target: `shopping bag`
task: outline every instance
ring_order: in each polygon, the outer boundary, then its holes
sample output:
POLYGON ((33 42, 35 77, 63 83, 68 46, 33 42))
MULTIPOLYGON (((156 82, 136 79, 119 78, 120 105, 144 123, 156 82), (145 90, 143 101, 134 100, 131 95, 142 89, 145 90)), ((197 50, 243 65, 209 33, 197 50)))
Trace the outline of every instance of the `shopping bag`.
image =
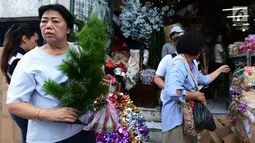
POLYGON ((204 105, 199 101, 198 100, 195 104, 194 112, 194 116, 195 126, 197 130, 201 130, 206 129, 210 131, 214 131, 216 129, 216 125, 213 117, 211 113, 205 105, 204 105))
POLYGON ((185 135, 196 136, 198 133, 195 127, 194 116, 193 112, 195 103, 194 101, 188 101, 190 102, 182 103, 181 104, 181 108, 183 115, 183 120, 184 118, 183 125, 183 130, 185 135))
POLYGON ((113 104, 108 102, 107 106, 98 110, 93 112, 90 117, 88 121, 88 125, 83 129, 88 130, 86 129, 90 128, 96 131, 97 132, 103 132, 107 133, 112 132, 119 126, 119 115, 117 111, 117 110, 113 104))

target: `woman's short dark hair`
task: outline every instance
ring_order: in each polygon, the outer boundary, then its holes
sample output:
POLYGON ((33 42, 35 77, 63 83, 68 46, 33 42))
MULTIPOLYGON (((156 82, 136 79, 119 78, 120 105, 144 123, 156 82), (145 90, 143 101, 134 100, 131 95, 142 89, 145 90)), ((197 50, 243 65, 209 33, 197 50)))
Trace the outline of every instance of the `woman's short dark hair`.
POLYGON ((195 56, 202 52, 203 49, 205 45, 206 41, 204 37, 201 33, 197 32, 186 32, 185 34, 180 37, 177 43, 176 48, 178 53, 181 54, 188 54, 192 56, 195 56))
POLYGON ((63 17, 67 24, 67 26, 71 31, 73 28, 74 23, 72 14, 62 5, 58 4, 48 4, 50 5, 45 5, 40 7, 38 10, 40 21, 42 17, 42 16, 45 12, 49 10, 53 10, 59 12, 59 14, 63 17))
POLYGON ((27 24, 25 23, 16 23, 9 29, 5 35, 3 46, 4 47, 1 60, 1 70, 4 75, 7 81, 8 77, 7 72, 8 66, 8 62, 12 55, 20 46, 22 41, 22 37, 25 36, 29 39, 36 34, 36 30, 27 24))

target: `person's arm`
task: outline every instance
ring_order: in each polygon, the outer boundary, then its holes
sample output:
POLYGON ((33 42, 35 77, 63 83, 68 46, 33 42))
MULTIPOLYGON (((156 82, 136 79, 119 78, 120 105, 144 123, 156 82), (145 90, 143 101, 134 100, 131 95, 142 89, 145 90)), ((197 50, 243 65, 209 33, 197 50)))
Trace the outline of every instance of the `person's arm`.
POLYGON ((228 65, 224 65, 222 66, 213 72, 208 75, 204 75, 200 73, 197 74, 199 74, 198 79, 198 84, 206 85, 210 83, 216 79, 221 73, 228 73, 230 71, 230 67, 229 69, 228 65))
POLYGON ((211 80, 212 81, 216 79, 221 73, 227 73, 231 70, 230 69, 228 65, 224 65, 220 67, 216 70, 210 74, 209 75, 209 76, 211 80))
POLYGON ((156 74, 154 78, 154 82, 160 89, 164 89, 164 82, 161 76, 157 75, 156 74))
POLYGON ((32 94, 34 91, 36 86, 36 82, 33 75, 29 70, 28 65, 32 63, 26 62, 22 62, 22 59, 14 71, 7 93, 7 98, 6 102, 8 109, 9 112, 16 115, 27 119, 48 120, 58 121, 69 122, 73 122, 77 119, 77 115, 75 109, 70 108, 66 108, 50 109, 37 107, 28 103, 31 99, 32 94))
POLYGON ((154 82, 159 88, 164 89, 164 82, 163 77, 165 76, 167 68, 170 66, 166 64, 170 64, 168 61, 172 59, 172 56, 170 55, 168 55, 166 56, 161 60, 159 64, 154 78, 154 82))
MULTIPOLYGON (((7 92, 7 106, 10 113, 14 114, 27 119, 38 119, 37 113, 40 108, 38 108, 28 103, 31 98, 31 95, 35 88, 36 83, 32 75, 26 73, 26 71, 23 67, 17 66, 17 70, 13 73, 12 79, 7 92)), ((43 110, 42 113, 40 113, 40 118, 47 120, 50 120, 50 117, 46 115, 42 114, 43 113, 45 112, 43 110)))
POLYGON ((23 102, 15 102, 17 103, 12 103, 7 105, 8 109, 9 112, 16 115, 27 119, 38 120, 48 120, 52 121, 69 122, 74 122, 77 118, 76 110, 72 108, 67 108, 67 107, 55 109, 45 108, 39 108, 27 103, 23 102))
POLYGON ((170 100, 173 100, 182 102, 186 102, 186 100, 190 101, 194 100, 198 100, 200 101, 205 100, 204 95, 203 93, 199 92, 198 91, 194 92, 187 91, 184 87, 184 82, 188 75, 188 73, 186 69, 184 64, 181 62, 176 62, 172 67, 167 70, 167 72, 165 80, 165 86, 164 91, 165 89, 165 94, 170 97, 170 100))

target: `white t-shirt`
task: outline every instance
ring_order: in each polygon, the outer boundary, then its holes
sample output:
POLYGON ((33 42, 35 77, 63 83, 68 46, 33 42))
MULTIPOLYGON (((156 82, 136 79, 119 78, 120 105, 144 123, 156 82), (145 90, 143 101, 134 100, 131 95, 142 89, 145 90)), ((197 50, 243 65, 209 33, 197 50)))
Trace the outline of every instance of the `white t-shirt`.
MULTIPOLYGON (((43 86, 45 84, 45 80, 51 79, 59 83, 65 82, 69 79, 62 72, 57 69, 57 66, 61 64, 66 57, 66 54, 61 55, 57 56, 51 55, 42 50, 39 46, 24 55, 23 57, 19 62, 12 76, 12 78, 7 94, 7 104, 15 103, 20 101, 27 102, 39 108, 58 108, 63 107, 59 100, 52 96, 48 94, 44 91, 43 86)), ((27 143, 51 143, 60 141, 68 138, 78 133, 83 130, 84 126, 82 125, 54 122, 55 121, 37 120, 29 120, 28 126, 27 137, 27 143)), ((86 122, 88 116, 84 115, 79 119, 86 122)), ((71 48, 75 46, 70 45, 71 48)))
POLYGON ((222 64, 223 62, 223 58, 221 53, 224 52, 223 48, 221 44, 215 44, 214 49, 214 53, 215 61, 213 62, 222 64))
MULTIPOLYGON (((163 58, 160 62, 157 69, 156 74, 157 75, 161 77, 165 77, 168 67, 169 67, 172 60, 173 59, 171 54, 169 54, 164 57, 163 58)), ((162 89, 160 97, 161 99, 162 102, 163 100, 163 94, 164 90, 162 89)), ((199 63, 195 60, 193 60, 193 61, 196 66, 197 67, 198 67, 199 63)))

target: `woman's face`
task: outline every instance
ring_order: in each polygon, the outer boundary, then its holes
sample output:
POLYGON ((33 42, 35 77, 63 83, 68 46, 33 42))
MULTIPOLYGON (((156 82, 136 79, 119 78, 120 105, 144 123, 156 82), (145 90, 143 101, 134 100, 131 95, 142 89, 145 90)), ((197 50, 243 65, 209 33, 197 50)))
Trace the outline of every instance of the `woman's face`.
POLYGON ((28 50, 30 50, 34 49, 37 45, 38 38, 38 34, 36 33, 35 32, 34 36, 30 37, 30 39, 28 41, 28 50))
POLYGON ((29 38, 28 39, 25 35, 22 40, 22 44, 21 47, 22 47, 27 51, 29 51, 33 49, 37 46, 38 36, 38 35, 36 32, 34 35, 29 38))
POLYGON ((217 42, 220 43, 221 43, 223 38, 222 35, 219 35, 217 39, 217 42))
POLYGON ((67 24, 63 17, 57 11, 53 10, 50 10, 43 13, 42 17, 40 24, 40 27, 42 35, 45 41, 47 41, 47 43, 66 42, 67 38, 67 34, 71 33, 70 32, 70 30, 67 26, 67 24))

